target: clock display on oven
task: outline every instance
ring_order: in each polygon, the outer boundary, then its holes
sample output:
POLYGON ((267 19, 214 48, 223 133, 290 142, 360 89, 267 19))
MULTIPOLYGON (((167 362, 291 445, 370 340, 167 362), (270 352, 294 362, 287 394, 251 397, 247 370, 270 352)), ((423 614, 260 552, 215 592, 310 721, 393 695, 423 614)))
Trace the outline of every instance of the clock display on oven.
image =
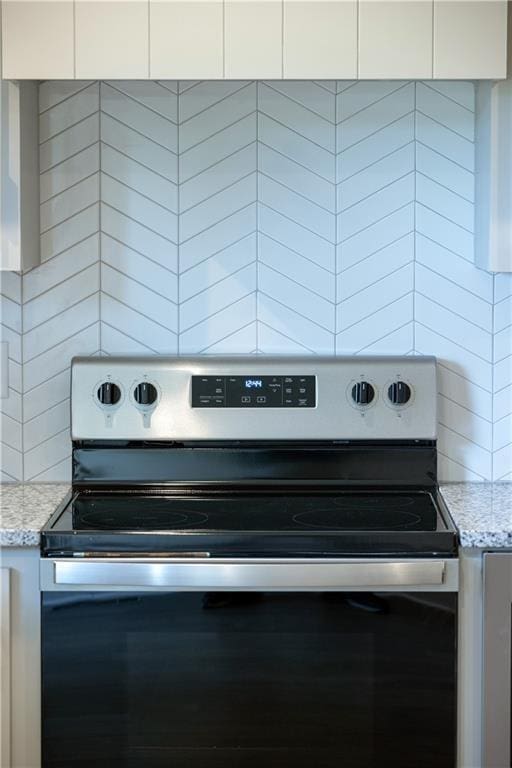
POLYGON ((192 408, 314 408, 316 404, 316 377, 310 375, 274 376, 236 375, 192 376, 192 408))

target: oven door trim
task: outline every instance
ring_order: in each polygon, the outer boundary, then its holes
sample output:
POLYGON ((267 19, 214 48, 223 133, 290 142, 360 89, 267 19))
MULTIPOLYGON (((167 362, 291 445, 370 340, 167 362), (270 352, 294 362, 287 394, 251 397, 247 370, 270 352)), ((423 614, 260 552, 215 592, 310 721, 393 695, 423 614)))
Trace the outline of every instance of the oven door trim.
POLYGON ((430 558, 406 559, 300 559, 265 558, 257 559, 223 558, 216 559, 186 558, 100 558, 88 557, 83 559, 71 558, 42 559, 40 566, 41 591, 385 591, 415 592, 458 591, 458 560, 430 558))

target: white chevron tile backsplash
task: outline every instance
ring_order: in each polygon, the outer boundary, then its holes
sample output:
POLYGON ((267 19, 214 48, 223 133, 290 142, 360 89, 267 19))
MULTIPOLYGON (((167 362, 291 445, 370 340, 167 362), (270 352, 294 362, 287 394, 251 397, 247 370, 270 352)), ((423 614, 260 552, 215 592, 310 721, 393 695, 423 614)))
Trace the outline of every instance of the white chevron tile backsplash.
POLYGON ((442 479, 512 480, 512 277, 479 271, 473 264, 474 152, 474 85, 466 82, 236 81, 214 82, 46 82, 40 85, 41 237, 42 265, 24 275, 1 274, 1 339, 9 341, 10 398, 0 401, 3 479, 49 480, 69 478, 69 362, 75 354, 208 353, 436 354, 439 359, 439 431, 440 471, 442 479))

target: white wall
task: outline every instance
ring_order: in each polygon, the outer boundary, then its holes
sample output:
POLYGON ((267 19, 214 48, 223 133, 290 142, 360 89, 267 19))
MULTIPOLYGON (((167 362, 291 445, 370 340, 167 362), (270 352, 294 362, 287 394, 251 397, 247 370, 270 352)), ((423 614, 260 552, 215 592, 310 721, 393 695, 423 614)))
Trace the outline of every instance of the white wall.
POLYGON ((45 82, 40 89, 42 265, 23 277, 11 276, 4 282, 2 304, 5 333, 12 339, 13 397, 3 401, 4 478, 62 479, 69 476, 69 362, 72 354, 257 352, 262 353, 432 353, 440 357, 439 440, 442 479, 512 479, 512 276, 486 274, 473 265, 474 125, 474 87, 466 82, 114 82, 45 82))

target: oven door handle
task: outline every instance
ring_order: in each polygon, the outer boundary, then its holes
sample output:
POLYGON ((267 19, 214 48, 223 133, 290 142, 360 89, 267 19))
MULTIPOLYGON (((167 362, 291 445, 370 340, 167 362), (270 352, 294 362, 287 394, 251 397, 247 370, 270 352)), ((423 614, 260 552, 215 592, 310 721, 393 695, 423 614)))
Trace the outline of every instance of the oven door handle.
POLYGON ((41 559, 41 590, 109 590, 132 591, 136 590, 185 591, 367 591, 456 591, 458 584, 458 559, 390 559, 386 560, 352 559, 260 559, 256 560, 221 558, 214 560, 159 558, 138 559, 117 557, 114 561, 104 558, 41 559))

